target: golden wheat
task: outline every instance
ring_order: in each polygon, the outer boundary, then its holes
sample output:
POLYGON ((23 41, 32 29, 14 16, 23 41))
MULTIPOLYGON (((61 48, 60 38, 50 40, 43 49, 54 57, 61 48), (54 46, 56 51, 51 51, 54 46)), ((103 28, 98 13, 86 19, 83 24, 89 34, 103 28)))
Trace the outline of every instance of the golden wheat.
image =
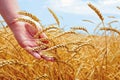
POLYGON ((95 27, 94 32, 95 33, 98 28, 99 28, 102 23, 100 23, 95 27))
POLYGON ((17 60, 1 60, 0 63, 0 67, 4 67, 6 65, 17 64, 25 66, 29 66, 28 65, 27 63, 23 63, 17 60))
POLYGON ((30 24, 37 29, 37 28, 36 24, 32 21, 28 19, 22 18, 17 18, 16 21, 26 22, 30 24))
POLYGON ((88 3, 88 5, 94 12, 95 10, 95 12, 99 17, 102 22, 104 20, 104 18, 101 13, 95 6, 90 3, 88 3))
POLYGON ((58 48, 66 48, 68 51, 68 47, 64 44, 60 44, 49 48, 44 51, 47 51, 54 50, 58 48))
POLYGON ((58 35, 53 38, 57 38, 67 34, 76 34, 76 32, 72 31, 67 31, 69 32, 65 32, 58 35))
POLYGON ((37 38, 40 34, 49 30, 56 29, 54 30, 59 30, 59 28, 54 26, 50 26, 46 28, 41 31, 37 32, 35 36, 33 37, 37 38))
POLYGON ((51 14, 52 14, 58 25, 59 27, 60 23, 60 22, 58 18, 54 12, 49 8, 48 9, 51 14))
POLYGON ((82 30, 86 32, 87 33, 88 33, 87 29, 83 27, 78 27, 80 26, 76 27, 71 27, 71 30, 74 30, 72 31, 77 30, 82 30))
POLYGON ((120 21, 117 20, 114 20, 108 23, 110 26, 112 23, 116 23, 120 21))
MULTIPOLYGON (((47 58, 45 57, 54 58, 54 62, 50 62, 42 59, 36 59, 34 58, 30 55, 23 49, 19 46, 12 33, 8 27, 3 28, 5 29, 0 29, 0 80, 51 80, 120 80, 120 52, 120 40, 119 36, 115 36, 109 35, 111 36, 95 35, 85 35, 77 33, 73 31, 71 31, 65 32, 65 31, 58 28, 60 30, 52 32, 50 31, 53 29, 57 30, 57 28, 49 28, 49 25, 47 28, 43 28, 43 32, 45 32, 48 37, 49 38, 45 38, 37 39, 37 41, 38 47, 33 47, 35 48, 31 49, 39 53, 38 51, 41 50, 40 54, 42 58, 47 58), (47 45, 46 43, 45 45, 44 41, 48 41, 47 45), (92 38, 88 37, 90 36, 95 36, 92 38), (106 46, 106 42, 110 42, 107 44, 107 48, 106 46), (106 36, 107 40, 104 39, 106 36), (107 52, 107 56, 106 53, 106 51, 107 52)), ((100 30, 112 31, 117 32, 119 35, 120 33, 117 29, 112 28, 108 28, 104 27, 99 29, 102 29, 100 30)), ((100 22, 99 26, 100 28, 101 24, 100 22)), ((25 22, 27 21, 22 20, 25 22)))
POLYGON ((100 29, 100 30, 111 31, 118 33, 120 36, 120 31, 116 29, 109 27, 103 27, 101 28, 100 29))
POLYGON ((92 23, 95 23, 93 21, 84 19, 84 20, 81 21, 92 23))
POLYGON ((109 18, 117 18, 114 16, 106 16, 109 18))
POLYGON ((41 21, 34 15, 25 11, 21 11, 19 12, 18 13, 18 14, 26 16, 28 16, 34 20, 34 21, 39 22, 41 21))

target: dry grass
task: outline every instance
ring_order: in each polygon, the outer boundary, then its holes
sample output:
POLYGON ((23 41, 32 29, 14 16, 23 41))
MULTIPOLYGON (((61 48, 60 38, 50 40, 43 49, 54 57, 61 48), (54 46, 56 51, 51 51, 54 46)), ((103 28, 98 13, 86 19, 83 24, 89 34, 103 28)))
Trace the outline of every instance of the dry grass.
MULTIPOLYGON (((38 40, 38 44, 42 44, 42 41, 47 40, 49 40, 49 44, 41 46, 40 46, 34 50, 41 49, 43 54, 44 55, 55 58, 55 62, 50 62, 42 59, 40 60, 34 58, 23 49, 19 46, 12 33, 8 27, 5 28, 1 29, 0 30, 0 80, 120 80, 120 39, 119 35, 114 36, 114 35, 107 36, 103 36, 91 35, 89 34, 85 35, 71 31, 66 32, 62 31, 59 27, 48 27, 43 29, 42 31, 38 32, 39 34, 43 32, 49 37, 44 39, 44 38, 39 41, 38 40), (107 48, 107 60, 104 61, 106 50, 107 48), (45 48, 43 47, 47 48, 46 50, 42 50, 41 48, 45 48), (55 29, 55 31, 50 32, 52 31, 51 30, 55 29), (106 42, 108 43, 106 48, 106 42), (103 39, 106 37, 108 39, 103 39), (107 65, 106 62, 106 61, 107 61, 107 65)), ((90 4, 89 6, 90 6, 97 12, 101 19, 102 21, 103 19, 100 13, 98 13, 99 11, 90 4)), ((110 28, 110 29, 103 27, 105 28, 101 28, 101 30, 110 30, 116 32, 117 32, 116 29, 110 28)), ((80 28, 81 31, 82 30, 88 32, 86 28, 80 28)), ((21 20, 28 23, 30 23, 29 22, 25 20, 21 20)), ((75 29, 79 29, 79 28, 73 28, 75 29)), ((21 21, 19 18, 18 21, 21 21)))

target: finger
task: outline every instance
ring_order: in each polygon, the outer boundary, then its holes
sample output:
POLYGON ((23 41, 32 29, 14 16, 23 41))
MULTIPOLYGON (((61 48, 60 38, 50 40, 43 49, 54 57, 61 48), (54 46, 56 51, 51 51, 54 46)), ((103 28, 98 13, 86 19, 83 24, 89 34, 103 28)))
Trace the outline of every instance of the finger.
MULTIPOLYGON (((41 33, 39 36, 39 38, 48 38, 45 33, 41 33)), ((38 27, 38 31, 42 31, 42 28, 40 27, 38 27)))
POLYGON ((40 59, 42 57, 37 53, 39 52, 31 52, 31 53, 35 58, 40 59))
POLYGON ((35 51, 32 51, 34 50, 30 47, 25 47, 24 49, 27 51, 33 56, 38 59, 42 58, 41 57, 39 53, 35 51))
POLYGON ((38 31, 38 29, 33 26, 29 24, 25 24, 25 26, 26 30, 30 33, 28 34, 31 34, 32 38, 38 31))
POLYGON ((52 61, 52 62, 56 60, 55 57, 49 57, 45 55, 40 52, 39 53, 41 57, 42 58, 48 61, 52 61))
MULTIPOLYGON (((41 39, 44 38, 48 38, 45 33, 41 33, 43 34, 40 34, 39 38, 41 39)), ((43 43, 48 44, 49 42, 47 39, 46 40, 42 40, 43 43)))
POLYGON ((48 38, 46 34, 44 33, 43 33, 39 35, 39 38, 48 38))

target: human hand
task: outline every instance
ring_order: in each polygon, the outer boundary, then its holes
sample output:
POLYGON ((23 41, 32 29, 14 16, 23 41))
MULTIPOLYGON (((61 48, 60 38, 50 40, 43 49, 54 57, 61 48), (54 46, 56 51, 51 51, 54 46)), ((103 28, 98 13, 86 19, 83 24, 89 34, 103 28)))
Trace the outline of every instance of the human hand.
MULTIPOLYGON (((40 49, 38 52, 34 51, 33 50, 34 47, 38 47, 38 44, 35 42, 39 39, 35 39, 34 36, 38 31, 38 29, 37 29, 31 25, 25 22, 18 22, 20 21, 16 22, 15 23, 10 25, 10 27, 16 39, 22 48, 23 48, 33 56, 38 59, 43 58, 46 60, 50 61, 54 61, 54 59, 46 56, 45 57, 43 53, 42 55, 40 49)), ((43 38, 47 38, 47 36, 43 33, 38 37, 43 38)))

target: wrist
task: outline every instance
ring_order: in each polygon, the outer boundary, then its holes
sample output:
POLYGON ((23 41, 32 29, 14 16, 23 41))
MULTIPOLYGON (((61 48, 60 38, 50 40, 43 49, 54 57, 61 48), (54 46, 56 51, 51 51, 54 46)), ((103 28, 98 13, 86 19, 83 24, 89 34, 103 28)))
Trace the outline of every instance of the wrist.
POLYGON ((18 18, 15 18, 11 20, 12 21, 7 22, 8 26, 10 27, 14 25, 14 24, 18 22, 16 19, 18 18))
POLYGON ((11 28, 14 27, 15 24, 19 23, 19 21, 17 21, 17 18, 22 17, 21 15, 18 15, 14 17, 10 20, 8 21, 6 21, 8 26, 11 28))

